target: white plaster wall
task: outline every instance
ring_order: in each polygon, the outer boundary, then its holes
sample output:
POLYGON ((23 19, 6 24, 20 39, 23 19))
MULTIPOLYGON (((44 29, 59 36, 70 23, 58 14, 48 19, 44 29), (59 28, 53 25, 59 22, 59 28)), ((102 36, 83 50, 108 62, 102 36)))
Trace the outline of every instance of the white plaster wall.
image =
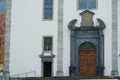
MULTIPOLYGON (((112 59, 111 60, 112 55, 111 57, 112 52, 111 49, 112 51, 111 42, 111 34, 112 30, 111 32, 112 27, 111 24, 112 26, 111 15, 112 15, 111 12, 111 0, 98 0, 98 9, 92 10, 90 11, 93 11, 95 13, 94 18, 94 24, 97 25, 98 25, 97 20, 96 22, 96 18, 100 18, 101 19, 105 22, 106 26, 106 29, 104 31, 104 38, 105 36, 104 41, 105 41, 104 44, 105 48, 104 51, 104 55, 105 61, 104 59, 105 67, 105 76, 107 76, 111 75, 111 65, 112 67, 111 63, 112 59)), ((77 22, 76 26, 79 26, 81 21, 81 16, 78 14, 80 13, 85 10, 77 10, 77 0, 70 0, 69 2, 66 0, 64 0, 64 24, 63 29, 64 27, 63 31, 64 30, 64 54, 63 52, 64 56, 64 75, 67 76, 69 75, 70 58, 70 32, 67 27, 69 22, 74 19, 78 19, 78 24, 77 22)))
POLYGON ((118 64, 119 76, 120 74, 120 0, 118 0, 118 64))
MULTIPOLYGON (((10 50, 10 75, 12 75, 27 72, 36 70, 35 71, 37 76, 41 76, 41 60, 39 57, 39 56, 42 52, 42 37, 48 35, 53 36, 53 54, 57 54, 57 34, 57 2, 58 4, 57 0, 54 0, 54 19, 51 21, 43 21, 42 16, 43 5, 43 0, 12 0, 12 9, 11 26, 11 33, 10 50)), ((56 64, 56 56, 54 59, 54 66, 58 66, 56 64)), ((55 75, 56 69, 56 67, 52 68, 54 69, 53 75, 55 75)))
MULTIPOLYGON (((31 71, 35 70, 37 72, 37 76, 41 76, 41 60, 39 57, 39 56, 42 52, 42 36, 45 35, 52 35, 54 39, 53 46, 53 54, 57 55, 57 16, 58 0, 54 0, 54 17, 53 21, 43 21, 42 16, 43 11, 42 10, 43 5, 43 0, 12 0, 12 7, 11 32, 11 36, 10 55, 10 75, 31 71)), ((92 10, 95 14, 94 17, 94 24, 97 25, 98 25, 96 18, 100 18, 101 19, 105 22, 106 26, 106 28, 104 31, 105 40, 104 44, 105 48, 104 53, 105 53, 104 58, 105 56, 105 75, 107 76, 111 75, 111 61, 112 61, 111 57, 112 52, 111 41, 111 32, 112 26, 111 15, 111 0, 98 0, 98 9, 92 10)), ((68 0, 64 0, 64 12, 63 31, 64 29, 63 36, 63 66, 64 76, 69 76, 70 56, 70 32, 67 27, 69 22, 74 19, 78 19, 78 23, 75 25, 80 26, 81 16, 78 15, 84 10, 77 10, 77 0, 70 0, 68 3, 68 0)), ((53 74, 54 76, 56 75, 57 63, 57 57, 55 57, 54 60, 53 74)))

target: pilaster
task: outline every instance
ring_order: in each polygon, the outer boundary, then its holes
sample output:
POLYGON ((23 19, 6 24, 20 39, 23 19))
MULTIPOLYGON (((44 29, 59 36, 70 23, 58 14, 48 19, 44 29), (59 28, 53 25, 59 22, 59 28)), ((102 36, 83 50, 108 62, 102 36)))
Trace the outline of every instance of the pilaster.
POLYGON ((6 18, 5 29, 5 47, 4 60, 4 73, 3 77, 5 80, 9 80, 9 62, 10 58, 9 60, 10 56, 10 35, 11 21, 11 4, 12 0, 7 0, 6 14, 6 18))
POLYGON ((111 75, 114 76, 118 76, 119 72, 118 74, 118 0, 112 0, 112 68, 111 75))
MULTIPOLYGON (((100 54, 98 55, 103 57, 100 57, 99 62, 100 63, 98 67, 98 73, 99 71, 98 75, 100 76, 104 76, 104 37, 103 30, 101 28, 99 31, 99 39, 100 37, 99 42, 99 47, 100 51, 99 49, 100 53, 100 54), (101 62, 101 60, 102 60, 102 61, 101 62)), ((101 25, 101 27, 102 27, 102 26, 101 25)))
POLYGON ((58 45, 56 46, 58 46, 57 51, 57 76, 63 76, 63 0, 58 0, 58 40, 57 41, 58 45))
POLYGON ((70 41, 70 51, 71 49, 70 54, 70 61, 69 74, 71 76, 76 76, 76 72, 75 61, 75 55, 74 57, 75 51, 75 42, 74 44, 75 40, 75 31, 73 30, 71 30, 70 41))

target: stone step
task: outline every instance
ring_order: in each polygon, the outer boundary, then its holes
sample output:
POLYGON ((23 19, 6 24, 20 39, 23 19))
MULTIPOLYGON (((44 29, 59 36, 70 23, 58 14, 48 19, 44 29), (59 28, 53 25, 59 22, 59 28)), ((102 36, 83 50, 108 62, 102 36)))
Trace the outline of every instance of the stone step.
POLYGON ((14 78, 16 77, 12 78, 11 76, 10 80, 120 80, 120 77, 29 77, 25 78, 19 77, 21 78, 14 78))

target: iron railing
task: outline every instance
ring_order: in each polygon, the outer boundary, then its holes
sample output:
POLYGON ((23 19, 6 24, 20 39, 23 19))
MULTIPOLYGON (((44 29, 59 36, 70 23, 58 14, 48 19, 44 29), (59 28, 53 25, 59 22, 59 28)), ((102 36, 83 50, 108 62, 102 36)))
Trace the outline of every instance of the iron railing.
POLYGON ((27 72, 17 74, 9 76, 11 77, 14 78, 18 78, 25 77, 23 78, 30 77, 36 77, 36 71, 31 71, 27 72))

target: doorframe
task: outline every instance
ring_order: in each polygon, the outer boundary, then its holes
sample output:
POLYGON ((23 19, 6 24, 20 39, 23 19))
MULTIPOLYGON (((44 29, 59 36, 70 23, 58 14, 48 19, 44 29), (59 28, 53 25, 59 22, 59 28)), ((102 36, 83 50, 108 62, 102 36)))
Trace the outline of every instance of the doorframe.
POLYGON ((41 75, 43 78, 43 74, 44 62, 51 62, 52 66, 51 64, 52 67, 51 76, 53 76, 54 68, 54 59, 55 55, 51 53, 50 53, 49 57, 48 55, 46 56, 45 54, 47 53, 43 53, 38 56, 41 58, 41 75))
MULTIPOLYGON (((78 76, 78 53, 79 47, 82 43, 86 42, 90 42, 94 44, 96 48, 96 55, 97 73, 96 71, 97 75, 95 76, 104 76, 104 35, 103 30, 104 30, 106 26, 102 20, 101 19, 97 19, 97 20, 99 24, 98 26, 91 25, 89 26, 86 25, 82 26, 82 25, 78 27, 79 26, 74 25, 77 23, 77 19, 73 19, 75 20, 70 21, 68 25, 68 27, 71 33, 70 34, 70 60, 69 75, 72 76, 78 76)), ((81 13, 83 14, 87 12, 91 14, 95 14, 94 13, 88 10, 86 10, 81 13)))
POLYGON ((75 40, 70 42, 72 43, 71 44, 75 44, 73 46, 71 45, 71 51, 70 55, 71 55, 70 70, 70 76, 78 76, 78 58, 79 46, 83 43, 88 41, 89 42, 93 43, 96 47, 96 64, 97 68, 95 69, 97 70, 96 74, 97 72, 96 76, 104 76, 104 45, 101 46, 99 41, 99 37, 96 37, 92 38, 94 37, 88 38, 86 36, 86 40, 85 38, 75 38, 75 40), (102 53, 101 51, 102 49, 102 53))

